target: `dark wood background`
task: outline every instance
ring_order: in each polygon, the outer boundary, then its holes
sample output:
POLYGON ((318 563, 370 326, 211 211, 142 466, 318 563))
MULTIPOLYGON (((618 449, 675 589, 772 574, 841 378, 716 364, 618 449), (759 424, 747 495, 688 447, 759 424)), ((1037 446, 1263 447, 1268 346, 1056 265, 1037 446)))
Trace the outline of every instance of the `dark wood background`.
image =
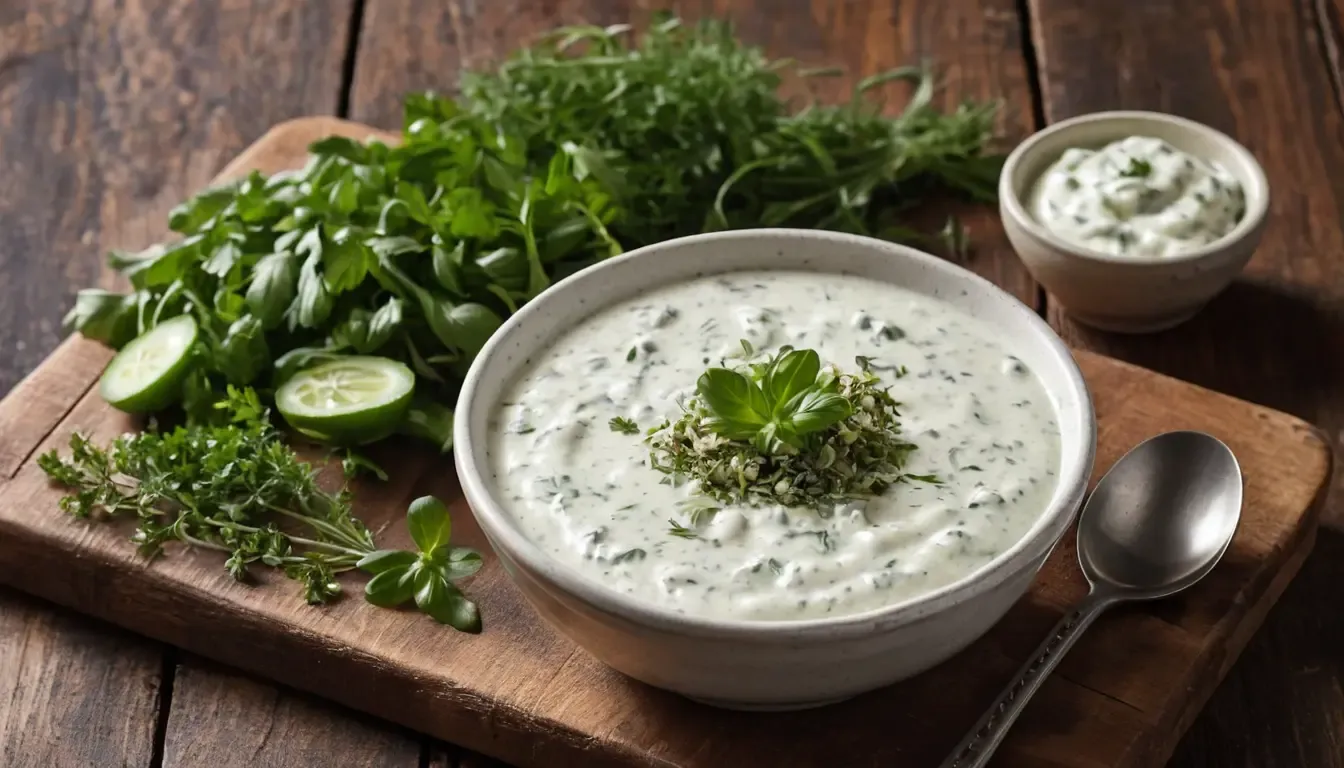
MULTIPOLYGON (((712 0, 652 3, 641 0, 0 0, 0 395, 14 387, 61 339, 60 319, 77 287, 116 284, 101 259, 107 248, 140 248, 162 237, 167 210, 207 181, 232 156, 278 121, 305 114, 333 114, 392 128, 398 124, 402 93, 419 88, 451 89, 461 69, 497 60, 529 35, 559 23, 637 21, 668 5, 686 15, 732 15, 744 37, 811 64, 844 63, 856 76, 927 55, 939 65, 947 98, 998 98, 1006 107, 999 131, 1009 144, 1048 122, 1103 108, 1144 108, 1175 112, 1213 125, 1241 139, 1264 163, 1275 195, 1266 239, 1243 279, 1187 326, 1162 334, 1131 339, 1090 332, 1072 323, 1038 290, 1007 247, 992 210, 968 211, 976 249, 966 264, 1040 309, 1070 342, 1305 417, 1338 442, 1344 425, 1344 232, 1344 113, 1340 107, 1344 0, 712 0)), ((0 590, 0 766, 425 766, 482 768, 488 761, 6 590, 0 590)), ((1337 597, 1344 582, 1344 535, 1323 531, 1316 551, 1183 742, 1172 767, 1344 768, 1344 612, 1337 597)), ((1336 504, 1327 514, 1337 526, 1344 518, 1336 504)))

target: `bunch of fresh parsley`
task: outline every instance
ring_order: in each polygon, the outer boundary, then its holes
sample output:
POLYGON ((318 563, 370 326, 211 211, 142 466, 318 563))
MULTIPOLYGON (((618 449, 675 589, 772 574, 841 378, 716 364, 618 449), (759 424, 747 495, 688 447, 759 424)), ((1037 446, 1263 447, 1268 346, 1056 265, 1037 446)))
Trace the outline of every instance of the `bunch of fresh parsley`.
MULTIPOLYGON (((650 466, 673 477, 674 482, 693 481, 698 495, 690 500, 691 527, 675 524, 672 532, 684 536, 722 504, 741 503, 824 508, 850 500, 881 495, 891 484, 913 480, 937 483, 937 477, 905 474, 903 467, 916 446, 901 437, 897 404, 861 357, 859 373, 843 373, 830 366, 822 367, 816 351, 782 348, 774 357, 738 369, 710 368, 697 380, 696 394, 682 403, 682 417, 649 430, 650 466)), ((755 352, 744 340, 743 345, 748 357, 755 352)))
POLYGON ((134 518, 137 524, 132 540, 144 557, 156 557, 171 540, 228 554, 224 566, 236 580, 246 581, 254 567, 274 567, 301 584, 304 597, 310 604, 327 603, 343 591, 335 574, 356 568, 375 575, 366 587, 366 599, 380 606, 396 606, 411 600, 434 619, 463 631, 478 632, 481 625, 478 609, 452 582, 471 576, 481 566, 481 556, 472 549, 449 545, 450 523, 447 508, 432 496, 411 503, 407 522, 418 551, 377 550, 372 533, 353 513, 348 492, 330 493, 319 487, 315 470, 297 457, 271 425, 254 390, 230 388, 217 406, 223 423, 183 426, 167 431, 148 431, 121 437, 102 448, 77 432, 70 438, 70 455, 63 458, 54 450, 38 457, 38 464, 53 481, 71 490, 60 502, 61 509, 80 519, 134 518))

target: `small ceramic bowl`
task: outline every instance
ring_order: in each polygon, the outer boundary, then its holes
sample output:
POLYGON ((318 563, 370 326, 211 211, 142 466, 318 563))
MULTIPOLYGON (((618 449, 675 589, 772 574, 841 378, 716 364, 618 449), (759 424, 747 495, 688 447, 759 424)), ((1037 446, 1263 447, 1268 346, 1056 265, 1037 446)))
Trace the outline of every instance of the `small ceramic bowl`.
POLYGON ((1096 429, 1089 393, 1069 350, 1036 313, 975 274, 911 248, 863 237, 811 231, 767 229, 693 236, 642 248, 583 270, 543 292, 503 325, 473 362, 458 399, 454 436, 456 469, 467 500, 507 573, 543 618, 596 658, 638 680, 716 705, 742 709, 787 709, 814 706, 854 696, 924 671, 961 650, 985 632, 1024 594, 1046 557, 1076 515, 1093 463, 1096 429), (490 421, 503 395, 535 356, 544 353, 558 336, 600 310, 659 287, 722 272, 765 269, 850 274, 886 282, 945 301, 998 329, 1004 344, 1036 373, 1052 402, 1061 437, 1057 487, 1024 538, 977 571, 945 587, 865 613, 832 618, 785 621, 711 619, 685 615, 616 590, 569 568, 532 541, 501 501, 490 457, 490 421))
POLYGON ((1223 133, 1194 121, 1157 112, 1116 111, 1090 114, 1056 123, 1024 140, 1007 158, 999 182, 1000 213, 1008 238, 1033 277, 1079 322, 1105 331, 1143 333, 1169 329, 1189 319, 1232 282, 1251 257, 1261 238, 1269 200, 1269 190, 1264 171, 1248 150, 1223 133), (1233 231, 1209 245, 1170 257, 1143 259, 1106 254, 1063 240, 1036 221, 1024 202, 1041 176, 1068 148, 1094 148, 1134 135, 1156 137, 1189 154, 1218 163, 1241 182, 1247 210, 1233 231))

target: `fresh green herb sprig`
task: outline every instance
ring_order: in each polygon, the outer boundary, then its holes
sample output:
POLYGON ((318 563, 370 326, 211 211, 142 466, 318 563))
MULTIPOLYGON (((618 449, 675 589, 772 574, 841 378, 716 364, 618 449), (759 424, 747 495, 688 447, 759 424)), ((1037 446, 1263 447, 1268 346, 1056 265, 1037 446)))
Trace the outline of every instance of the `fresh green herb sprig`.
POLYGON ((491 72, 466 74, 460 86, 465 107, 525 137, 528 154, 543 163, 556 147, 581 146, 575 158, 612 183, 625 214, 611 225, 616 237, 630 247, 707 230, 768 226, 819 228, 906 238, 912 232, 895 225, 890 213, 921 198, 933 186, 964 193, 978 200, 993 202, 1002 158, 986 150, 997 110, 996 104, 965 104, 947 113, 934 106, 935 82, 930 66, 909 66, 875 74, 859 81, 847 102, 833 106, 814 103, 797 112, 778 92, 784 76, 796 76, 809 83, 838 71, 800 68, 791 60, 771 60, 761 48, 741 43, 730 24, 712 19, 693 24, 663 15, 637 36, 629 25, 557 28, 491 72), (913 86, 903 112, 888 115, 879 93, 893 81, 913 86))
POLYGON ((861 364, 859 373, 843 373, 831 367, 822 368, 816 351, 785 348, 771 358, 737 370, 710 369, 698 380, 696 394, 682 404, 683 416, 659 427, 648 437, 651 467, 672 477, 672 482, 695 481, 698 496, 689 500, 695 508, 690 533, 712 514, 712 504, 750 503, 821 508, 881 494, 893 484, 917 479, 936 482, 938 478, 907 475, 902 469, 915 446, 901 437, 897 404, 874 374, 861 364))
POLYGON ((331 601, 343 592, 335 574, 358 568, 373 574, 367 599, 378 605, 396 605, 402 592, 385 589, 394 571, 406 578, 418 607, 437 620, 464 631, 480 631, 478 609, 450 582, 470 576, 480 565, 480 554, 465 548, 449 546, 447 510, 431 496, 412 503, 407 520, 419 552, 377 550, 372 533, 353 513, 348 492, 328 493, 317 483, 317 472, 280 440, 254 390, 229 387, 219 406, 221 424, 203 424, 124 436, 101 448, 79 432, 71 435, 67 458, 54 450, 38 457, 38 465, 54 481, 72 491, 60 500, 61 509, 80 519, 134 518, 138 524, 131 538, 145 558, 156 557, 171 540, 228 554, 224 566, 237 581, 248 581, 255 566, 273 567, 300 583, 305 600, 313 605, 331 601))

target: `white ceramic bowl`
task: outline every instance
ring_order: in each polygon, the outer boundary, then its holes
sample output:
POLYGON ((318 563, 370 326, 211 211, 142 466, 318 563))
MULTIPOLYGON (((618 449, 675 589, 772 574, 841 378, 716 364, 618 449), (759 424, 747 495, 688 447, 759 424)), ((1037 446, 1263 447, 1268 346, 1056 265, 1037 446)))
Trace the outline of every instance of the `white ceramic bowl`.
POLYGON ((1163 113, 1116 111, 1090 114, 1056 123, 1024 140, 1007 158, 999 182, 1000 213, 1008 238, 1033 277, 1079 322, 1104 330, 1133 333, 1163 330, 1185 322, 1230 284, 1247 263, 1260 242, 1268 206, 1269 190, 1265 174, 1251 153, 1228 136, 1203 124, 1163 113), (1186 153, 1219 163, 1240 182, 1245 194, 1246 212, 1234 230, 1212 244, 1174 256, 1151 261, 1106 254, 1061 239, 1036 221, 1023 203, 1042 174, 1069 148, 1095 148, 1136 134, 1160 138, 1186 153))
POLYGON ((545 291, 504 324, 473 363, 459 397, 455 433, 455 462, 466 497, 506 571, 537 610, 559 630, 598 659, 633 678, 716 705, 750 709, 802 708, 836 701, 909 677, 947 659, 987 631, 1023 593, 1077 512, 1093 463, 1096 427, 1087 388, 1066 346, 1034 312, 980 277, 928 254, 874 239, 812 231, 767 229, 693 236, 643 248, 583 270, 545 291), (1062 437, 1058 487, 1030 530, 1016 545, 970 576, 928 594, 865 613, 835 618, 770 622, 709 619, 682 615, 611 589, 566 567, 530 541, 499 501, 492 486, 487 422, 505 388, 554 338, 593 313, 655 287, 716 273, 752 269, 787 269, 859 275, 888 282, 946 301, 999 328, 1008 347, 1039 376, 1054 406, 1062 437))

